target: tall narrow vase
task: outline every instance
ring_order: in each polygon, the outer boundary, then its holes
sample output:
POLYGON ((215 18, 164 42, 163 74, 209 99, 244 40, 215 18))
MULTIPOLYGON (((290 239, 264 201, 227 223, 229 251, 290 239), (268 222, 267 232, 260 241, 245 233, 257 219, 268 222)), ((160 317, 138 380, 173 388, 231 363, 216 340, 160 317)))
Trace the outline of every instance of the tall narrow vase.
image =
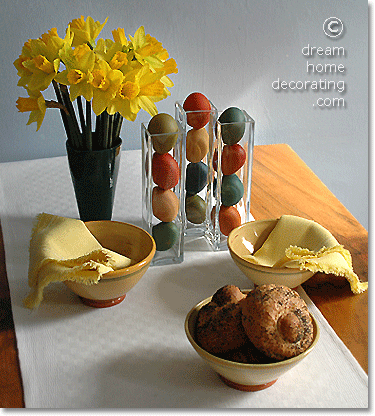
POLYGON ((122 140, 118 144, 112 148, 100 150, 78 150, 71 147, 68 142, 66 144, 69 166, 80 217, 81 221, 107 220, 111 220, 115 195, 115 191, 119 169, 122 140))

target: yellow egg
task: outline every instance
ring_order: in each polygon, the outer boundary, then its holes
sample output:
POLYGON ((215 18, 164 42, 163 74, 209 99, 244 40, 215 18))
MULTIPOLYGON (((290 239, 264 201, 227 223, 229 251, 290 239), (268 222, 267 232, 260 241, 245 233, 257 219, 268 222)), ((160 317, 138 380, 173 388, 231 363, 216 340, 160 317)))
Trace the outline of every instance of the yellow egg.
POLYGON ((157 186, 153 188, 152 195, 152 207, 154 216, 163 222, 170 222, 174 220, 177 216, 179 208, 179 201, 175 193, 171 189, 164 190, 157 186))
POLYGON ((187 133, 186 138, 186 156, 187 160, 193 163, 196 163, 200 161, 207 155, 209 148, 209 136, 205 128, 199 129, 192 129, 187 133))

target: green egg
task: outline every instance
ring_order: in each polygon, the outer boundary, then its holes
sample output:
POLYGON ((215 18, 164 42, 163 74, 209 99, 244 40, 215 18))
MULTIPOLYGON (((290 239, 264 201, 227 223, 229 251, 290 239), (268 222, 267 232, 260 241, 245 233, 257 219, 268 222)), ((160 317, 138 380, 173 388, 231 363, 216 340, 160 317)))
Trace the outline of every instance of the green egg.
POLYGON ((172 222, 162 222, 152 227, 152 235, 155 241, 156 245, 156 251, 165 251, 169 249, 178 241, 179 235, 179 230, 177 226, 172 222))
POLYGON ((186 216, 189 221, 194 224, 201 224, 204 222, 206 215, 206 202, 198 195, 193 195, 186 198, 185 208, 186 216))
POLYGON ((152 118, 149 123, 147 129, 152 136, 152 141, 153 147, 156 152, 160 154, 168 153, 175 145, 177 141, 178 137, 178 127, 177 123, 173 117, 168 114, 164 113, 159 113, 152 118))
POLYGON ((228 206, 236 205, 240 201, 244 194, 244 187, 239 177, 235 174, 230 175, 224 175, 222 179, 221 194, 221 201, 223 205, 228 206))
POLYGON ((222 139, 225 144, 232 145, 238 143, 242 138, 245 132, 246 125, 245 122, 246 120, 243 111, 236 107, 229 107, 221 114, 218 120, 221 124, 221 129, 222 139))

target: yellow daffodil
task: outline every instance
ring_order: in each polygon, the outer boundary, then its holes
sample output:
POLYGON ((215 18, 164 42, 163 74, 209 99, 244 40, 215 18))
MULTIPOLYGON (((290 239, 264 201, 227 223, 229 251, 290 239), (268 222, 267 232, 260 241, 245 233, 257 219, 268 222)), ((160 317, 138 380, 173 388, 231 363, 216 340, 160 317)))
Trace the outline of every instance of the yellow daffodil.
POLYGON ((110 102, 115 96, 124 78, 122 72, 118 70, 112 70, 109 64, 105 60, 101 60, 97 62, 97 63, 92 73, 93 96, 92 107, 93 110, 96 115, 100 114, 106 109, 110 102))
POLYGON ((41 125, 45 115, 46 109, 46 104, 43 95, 39 91, 35 92, 28 89, 29 97, 25 98, 26 97, 19 97, 17 101, 17 109, 21 112, 26 112, 31 111, 27 125, 31 124, 33 122, 37 122, 37 132, 41 125))
POLYGON ((122 50, 124 49, 122 43, 113 41, 108 39, 107 40, 99 39, 97 45, 94 50, 98 57, 105 60, 109 64, 112 69, 118 69, 123 68, 123 71, 126 72, 126 67, 129 63, 128 54, 122 50))
POLYGON ((75 19, 69 24, 72 32, 74 32, 73 47, 79 45, 88 43, 92 48, 95 44, 95 41, 101 31, 105 25, 108 19, 108 16, 105 20, 103 24, 98 21, 95 22, 93 18, 90 16, 87 17, 86 22, 83 15, 79 19, 75 19))
POLYGON ((144 65, 133 70, 124 76, 124 79, 116 95, 108 107, 107 111, 111 114, 113 114, 118 111, 123 117, 131 121, 134 121, 140 109, 143 109, 153 116, 158 112, 154 102, 156 101, 165 94, 164 87, 159 75, 151 71, 148 65, 144 65))
POLYGON ((146 34, 143 25, 135 32, 134 37, 129 36, 132 42, 134 55, 138 62, 142 64, 148 64, 152 70, 156 70, 162 68, 164 64, 163 63, 168 57, 168 52, 163 48, 161 43, 151 36, 146 34))
POLYGON ((22 50, 22 55, 13 63, 18 70, 20 77, 19 85, 26 87, 34 91, 41 91, 47 88, 59 70, 60 62, 59 54, 61 49, 72 42, 72 37, 68 29, 64 40, 58 36, 56 28, 55 28, 44 34, 38 39, 33 39, 28 41, 24 46, 22 50))
POLYGON ((125 35, 125 31, 123 28, 119 28, 117 29, 112 31, 113 38, 116 43, 120 43, 123 47, 128 47, 129 43, 125 35))
POLYGON ((64 124, 67 130, 67 134, 73 136, 73 141, 87 130, 82 111, 82 102, 78 100, 81 127, 75 120, 74 109, 68 101, 75 101, 80 95, 87 100, 86 111, 92 111, 98 116, 104 111, 111 115, 118 112, 128 120, 134 121, 140 109, 146 110, 151 116, 157 114, 156 102, 171 95, 168 89, 174 85, 167 75, 178 72, 175 60, 169 58, 168 53, 159 41, 146 33, 142 25, 133 36, 126 37, 124 28, 119 28, 112 31, 113 39, 97 39, 108 19, 101 23, 90 16, 72 20, 68 26, 64 38, 59 37, 56 28, 52 28, 37 39, 31 39, 24 43, 21 54, 14 62, 19 77, 18 86, 22 86, 28 91, 29 97, 17 99, 17 107, 20 112, 31 111, 28 123, 37 122, 37 131, 42 123, 47 107, 59 108, 72 117, 67 119, 63 116, 64 124), (52 82, 59 102, 44 100, 42 93, 52 82))
POLYGON ((73 49, 73 48, 66 49, 60 54, 61 58, 67 68, 55 76, 55 81, 65 85, 70 85, 70 98, 73 102, 78 96, 82 95, 87 101, 91 101, 93 94, 92 78, 93 80, 92 72, 94 68, 96 58, 94 53, 87 44, 82 44, 73 49))

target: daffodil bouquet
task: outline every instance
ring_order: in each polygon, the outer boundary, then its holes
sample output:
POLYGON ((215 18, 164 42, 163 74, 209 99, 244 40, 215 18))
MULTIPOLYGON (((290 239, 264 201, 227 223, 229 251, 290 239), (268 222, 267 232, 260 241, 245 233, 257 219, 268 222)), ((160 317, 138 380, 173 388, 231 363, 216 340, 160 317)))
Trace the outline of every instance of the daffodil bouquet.
POLYGON ((178 72, 175 60, 169 58, 168 53, 156 39, 145 33, 143 25, 127 40, 123 27, 112 31, 113 39, 97 39, 108 18, 102 24, 88 15, 87 20, 82 16, 69 23, 64 39, 59 37, 55 27, 37 39, 30 39, 23 46, 21 55, 14 62, 20 78, 18 84, 27 90, 28 97, 20 97, 17 101, 17 107, 20 112, 31 112, 27 124, 36 123, 39 130, 47 108, 56 108, 60 110, 70 146, 77 149, 93 150, 112 147, 118 141, 123 118, 133 122, 141 108, 152 116, 158 113, 155 103, 170 95, 168 88, 174 85, 167 75, 178 72), (46 100, 42 93, 52 84, 57 100, 46 100), (96 120, 92 120, 92 112, 96 115, 96 120))

